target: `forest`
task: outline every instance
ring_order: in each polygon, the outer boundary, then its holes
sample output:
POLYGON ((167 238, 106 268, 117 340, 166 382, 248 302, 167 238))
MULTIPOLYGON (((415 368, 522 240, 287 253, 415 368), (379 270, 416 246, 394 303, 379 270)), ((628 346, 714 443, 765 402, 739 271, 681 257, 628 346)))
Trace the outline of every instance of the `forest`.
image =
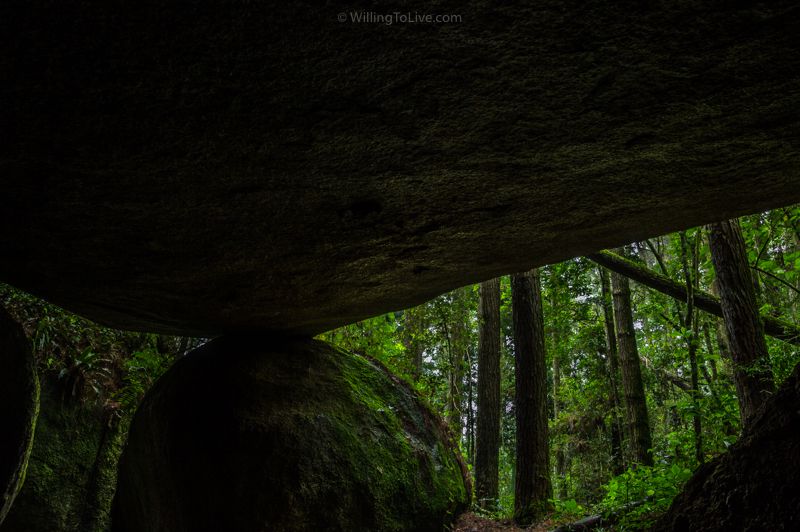
POLYGON ((397 1, 361 3, 233 0, 224 2, 0 1, 0 192, 0 532, 425 532, 614 530, 663 532, 800 531, 800 69, 800 10, 795 2, 397 1))
MULTIPOLYGON (((382 365, 421 397, 423 404, 446 424, 474 491, 470 509, 457 520, 453 530, 666 530, 671 505, 693 474, 734 447, 742 432, 756 419, 760 407, 787 380, 800 361, 800 206, 796 205, 631 243, 625 246, 456 289, 417 306, 378 316, 320 334, 319 339, 382 365)), ((1 530, 106 530, 109 525, 119 460, 133 416, 148 390, 175 362, 210 339, 127 332, 106 328, 3 284, 0 303, 29 339, 41 387, 41 409, 24 482, 1 530)), ((796 512, 786 508, 786 520, 796 512)))

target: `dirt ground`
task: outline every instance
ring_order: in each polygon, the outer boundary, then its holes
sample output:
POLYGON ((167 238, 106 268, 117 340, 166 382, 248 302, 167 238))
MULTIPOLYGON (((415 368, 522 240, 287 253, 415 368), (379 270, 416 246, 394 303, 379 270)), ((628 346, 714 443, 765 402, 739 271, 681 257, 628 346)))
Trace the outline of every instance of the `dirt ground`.
POLYGON ((521 528, 515 525, 509 520, 498 521, 485 518, 478 516, 471 511, 462 515, 456 523, 453 532, 481 532, 485 531, 496 532, 501 532, 525 531, 532 532, 546 532, 558 526, 549 519, 526 528, 521 528))

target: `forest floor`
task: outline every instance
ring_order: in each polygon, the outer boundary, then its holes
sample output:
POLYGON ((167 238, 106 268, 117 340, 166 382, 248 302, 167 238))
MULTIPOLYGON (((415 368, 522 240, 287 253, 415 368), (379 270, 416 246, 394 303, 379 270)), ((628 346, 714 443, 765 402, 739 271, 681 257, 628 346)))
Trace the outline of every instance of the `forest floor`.
POLYGON ((540 532, 546 532, 554 528, 558 525, 551 520, 546 520, 526 528, 520 527, 516 525, 510 520, 494 520, 478 516, 470 511, 461 516, 455 525, 453 532, 481 532, 485 531, 496 532, 512 532, 517 531, 540 532))

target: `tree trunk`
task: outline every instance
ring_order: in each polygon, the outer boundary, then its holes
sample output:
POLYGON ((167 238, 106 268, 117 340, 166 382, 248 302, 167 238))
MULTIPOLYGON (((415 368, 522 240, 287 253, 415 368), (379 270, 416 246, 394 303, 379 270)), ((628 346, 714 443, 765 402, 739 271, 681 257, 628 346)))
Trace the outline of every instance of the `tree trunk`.
MULTIPOLYGON (((681 301, 686 301, 687 297, 685 285, 678 283, 631 260, 609 251, 602 251, 586 256, 592 261, 613 271, 621 274, 635 281, 681 301)), ((766 314, 761 314, 764 325, 764 332, 773 337, 792 344, 800 345, 800 327, 766 314)), ((719 298, 712 294, 699 290, 695 290, 694 299, 696 308, 715 315, 723 318, 723 313, 719 298)))
POLYGON ((547 511, 552 492, 549 463, 547 404, 547 379, 544 330, 539 272, 533 270, 523 274, 516 274, 511 277, 513 322, 515 353, 516 441, 516 463, 514 520, 521 525, 527 525, 539 518, 547 511))
POLYGON ((683 317, 683 335, 686 341, 690 370, 691 387, 690 391, 692 400, 693 412, 692 414, 695 450, 695 458, 698 464, 704 463, 704 459, 702 435, 702 422, 699 401, 698 348, 699 344, 699 321, 695 309, 694 295, 699 275, 698 268, 699 259, 697 245, 700 239, 696 236, 690 246, 686 231, 680 233, 681 249, 681 262, 687 295, 686 306, 686 311, 683 317))
POLYGON ((613 271, 611 277, 616 333, 621 369, 622 380, 628 425, 629 441, 633 460, 643 465, 653 465, 651 450, 652 446, 648 414, 632 315, 629 283, 628 278, 613 271))
POLYGON ((475 385, 475 380, 476 376, 473 370, 474 366, 473 362, 474 352, 473 348, 468 348, 466 352, 467 360, 467 379, 466 383, 467 389, 467 401, 466 405, 467 415, 467 428, 466 432, 467 442, 466 448, 467 452, 467 460, 471 467, 475 467, 475 426, 476 420, 474 391, 475 385))
POLYGON ((734 375, 743 426, 748 426, 756 410, 774 390, 774 383, 769 363, 763 325, 760 319, 745 247, 738 221, 734 220, 709 225, 709 245, 717 278, 721 304, 731 356, 734 363, 734 375))
MULTIPOLYGON (((461 390, 463 378, 463 355, 461 351, 461 334, 459 321, 460 317, 456 312, 449 316, 443 313, 441 319, 441 327, 447 348, 448 362, 448 385, 446 415, 448 425, 456 436, 458 442, 462 442, 461 403, 462 394, 461 390), (453 324, 448 320, 453 319, 453 324)), ((458 291, 453 294, 453 305, 457 305, 458 291)))
MULTIPOLYGON (((565 447, 565 442, 561 441, 555 448, 557 491, 558 498, 564 501, 567 497, 566 473, 567 465, 567 457, 565 447)), ((560 382, 560 365, 558 357, 553 352, 552 359, 553 391, 552 390, 553 404, 553 414, 554 420, 558 418, 561 406, 559 398, 560 382)), ((557 345, 558 338, 554 331, 553 335, 554 339, 553 347, 557 345)))
MULTIPOLYGON (((552 363, 552 388, 553 410, 553 419, 557 421, 561 408, 560 392, 561 388, 561 377, 560 362, 558 354, 558 348, 562 332, 557 321, 553 319, 545 330, 550 336, 552 349, 551 353, 552 363)), ((559 500, 566 500, 567 494, 566 472, 567 468, 567 456, 566 441, 562 440, 555 447, 554 451, 555 459, 555 470, 556 478, 554 484, 559 500)), ((557 315, 558 309, 557 291, 556 287, 560 286, 554 273, 550 293, 551 297, 550 306, 554 315, 557 315)))
POLYGON ((604 319, 604 325, 608 363, 610 398, 612 405, 611 428, 610 440, 611 446, 612 468, 614 475, 620 475, 625 469, 624 460, 622 450, 622 435, 620 415, 621 404, 619 390, 619 359, 614 325, 613 308, 609 277, 608 271, 600 266, 598 270, 601 282, 602 307, 604 319))
POLYGON ((422 311, 420 307, 406 309, 403 313, 403 327, 402 342, 406 350, 406 353, 410 356, 413 369, 412 374, 415 381, 418 381, 422 374, 423 356, 422 344, 420 340, 423 327, 422 320, 422 311))
POLYGON ((483 509, 495 509, 498 497, 499 456, 500 436, 500 385, 501 381, 500 368, 500 279, 493 279, 480 284, 479 292, 479 308, 478 385, 475 470, 477 503, 483 509))

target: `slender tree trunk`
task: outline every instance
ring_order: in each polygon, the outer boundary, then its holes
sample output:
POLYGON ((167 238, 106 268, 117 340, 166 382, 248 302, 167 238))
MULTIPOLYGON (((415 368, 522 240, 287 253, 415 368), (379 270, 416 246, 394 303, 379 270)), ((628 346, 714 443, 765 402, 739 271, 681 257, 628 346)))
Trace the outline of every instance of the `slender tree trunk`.
POLYGON ((443 315, 441 323, 441 328, 444 334, 448 357, 448 390, 447 397, 446 418, 449 426, 458 439, 458 443, 462 441, 461 408, 461 382, 463 378, 463 367, 459 341, 457 327, 450 324, 447 317, 443 315))
POLYGON ((474 398, 473 361, 474 353, 472 349, 468 348, 466 353, 467 357, 467 456, 468 462, 474 469, 475 463, 475 419, 474 398))
MULTIPOLYGON (((552 350, 550 351, 552 360, 552 387, 553 409, 553 419, 557 420, 561 409, 561 377, 560 362, 558 354, 558 347, 560 340, 561 331, 557 320, 552 319, 545 331, 550 335, 552 350)), ((566 442, 562 440, 555 446, 554 453, 556 462, 555 467, 556 477, 554 484, 557 489, 557 497, 564 501, 567 497, 566 471, 567 467, 567 455, 566 442)), ((557 276, 553 274, 550 294, 551 298, 550 307, 555 317, 558 311, 557 289, 558 283, 557 276)))
POLYGON ((681 249, 681 261, 687 294, 686 311, 683 317, 683 326, 687 347, 690 369, 691 387, 690 392, 692 399, 693 410, 692 414, 695 450, 695 458, 699 465, 704 463, 704 459, 702 435, 702 423, 699 402, 698 352, 699 338, 699 320, 695 311, 694 294, 697 287, 698 271, 698 253, 697 244, 700 240, 695 238, 691 245, 685 231, 680 233, 681 249))
MULTIPOLYGON (((696 339, 689 342, 688 351, 690 367, 691 390, 693 405, 693 425, 695 449, 695 458, 699 464, 704 464, 704 459, 702 429, 702 421, 699 403, 699 379, 697 353, 697 349, 698 345, 696 339)), ((695 331, 694 338, 697 338, 697 315, 692 318, 694 325, 692 326, 695 331)))
POLYGON ((516 433, 516 463, 514 520, 519 524, 527 525, 541 517, 548 509, 548 501, 552 496, 549 462, 547 404, 547 373, 546 369, 544 328, 539 274, 536 269, 526 273, 513 275, 511 279, 513 324, 515 351, 516 433))
MULTIPOLYGON (((556 469, 558 498, 564 501, 567 497, 567 486, 565 481, 566 477, 567 459, 565 447, 565 443, 561 442, 555 449, 556 469)), ((552 361, 553 387, 553 409, 554 419, 558 418, 561 406, 559 396, 561 371, 558 357, 553 352, 552 361)), ((556 346, 557 337, 554 329, 553 333, 554 341, 553 345, 556 346)))
POLYGON ((612 407, 610 443, 611 443, 612 470, 615 476, 621 474, 625 469, 622 447, 622 435, 620 414, 621 408, 621 403, 619 391, 619 359, 614 324, 612 297, 608 271, 600 266, 598 270, 601 282, 601 292, 608 365, 610 400, 612 407))
POLYGON ((419 380, 422 374, 423 356, 423 351, 420 339, 423 327, 422 321, 421 310, 417 306, 416 308, 406 309, 403 314, 403 330, 402 341, 407 353, 410 356, 413 368, 412 375, 415 381, 419 380))
POLYGON ((501 382, 500 367, 500 282, 498 278, 482 283, 479 288, 479 302, 478 389, 476 449, 475 466, 476 488, 476 497, 478 505, 485 509, 495 509, 498 496, 500 425, 500 386, 501 382))
POLYGON ((763 324, 759 316, 754 287, 740 226, 737 219, 709 225, 709 243, 713 262, 717 277, 719 293, 731 356, 734 363, 734 378, 739 399, 740 412, 743 426, 747 426, 758 408, 774 390, 774 383, 769 363, 763 324))
POLYGON ((649 420, 632 315, 629 283, 627 278, 612 271, 611 277, 616 333, 621 369, 622 381, 627 415, 629 440, 633 458, 636 462, 646 465, 653 465, 651 450, 652 445, 649 420))
POLYGON ((463 441, 462 408, 463 357, 463 354, 458 350, 451 351, 451 364, 449 378, 449 384, 447 416, 448 424, 460 442, 463 441))

